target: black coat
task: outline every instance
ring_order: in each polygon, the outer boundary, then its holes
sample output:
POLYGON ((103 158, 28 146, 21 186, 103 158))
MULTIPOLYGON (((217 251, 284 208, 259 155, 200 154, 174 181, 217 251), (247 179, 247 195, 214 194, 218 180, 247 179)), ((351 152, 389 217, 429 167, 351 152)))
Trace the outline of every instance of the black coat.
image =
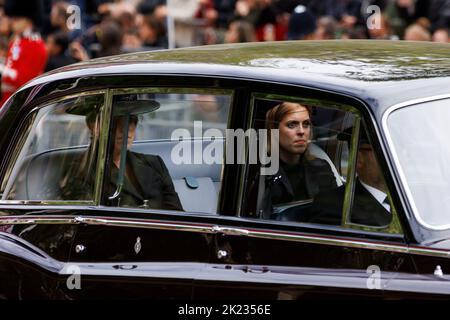
MULTIPOLYGON (((148 207, 154 209, 183 210, 178 195, 175 190, 173 183, 167 168, 160 156, 137 153, 128 151, 127 154, 127 164, 135 176, 137 185, 133 183, 126 175, 124 178, 124 184, 120 195, 120 199, 118 205, 123 206, 130 206, 135 207, 142 206, 147 199, 148 207)), ((109 193, 113 194, 117 187, 118 169, 113 169, 110 179, 109 188, 109 193)))
MULTIPOLYGON (((390 224, 392 216, 372 195, 357 179, 355 187, 353 203, 350 220, 352 223, 370 226, 382 227, 390 224)), ((345 185, 329 192, 319 194, 314 200, 312 207, 301 219, 302 221, 316 223, 339 225, 341 224, 344 199, 345 189, 345 185)))
MULTIPOLYGON (((317 158, 310 160, 303 159, 301 160, 302 166, 305 192, 308 199, 312 198, 319 193, 337 188, 336 179, 327 161, 317 158)), ((264 176, 265 182, 265 191, 259 209, 262 210, 262 218, 276 218, 270 216, 273 212, 273 205, 295 201, 300 199, 294 199, 294 191, 289 179, 281 165, 280 166, 278 172, 272 176, 264 176)))
MULTIPOLYGON (((119 206, 141 207, 145 204, 143 200, 147 200, 147 207, 152 209, 183 210, 178 195, 175 190, 173 183, 167 168, 162 159, 156 155, 150 155, 127 151, 127 162, 128 172, 132 172, 134 176, 134 183, 126 176, 124 177, 122 190, 114 205, 119 206)), ((88 157, 92 152, 83 153, 76 161, 71 161, 71 165, 67 175, 70 180, 65 185, 60 192, 64 200, 89 200, 93 199, 94 173, 92 169, 93 165, 87 165, 88 157)), ((106 194, 111 197, 117 189, 118 169, 114 167, 110 170, 109 181, 106 194)))

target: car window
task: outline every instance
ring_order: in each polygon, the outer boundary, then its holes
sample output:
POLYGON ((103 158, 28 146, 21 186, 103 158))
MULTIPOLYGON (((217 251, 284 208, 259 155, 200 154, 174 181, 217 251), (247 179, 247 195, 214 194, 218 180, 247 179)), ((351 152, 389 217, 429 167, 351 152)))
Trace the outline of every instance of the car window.
POLYGON ((419 222, 430 229, 446 229, 450 227, 450 218, 448 214, 450 207, 450 198, 448 194, 450 187, 450 168, 449 164, 450 152, 448 141, 450 131, 448 120, 450 116, 449 98, 412 105, 394 110, 387 119, 387 128, 392 139, 392 146, 398 162, 397 167, 402 177, 405 189, 414 212, 419 222))
POLYGON ((212 92, 168 90, 163 93, 159 90, 142 90, 137 93, 124 93, 118 92, 113 96, 111 130, 111 137, 109 145, 107 172, 108 176, 105 187, 108 205, 114 206, 185 211, 216 214, 221 185, 225 131, 227 127, 229 106, 231 102, 231 92, 212 92))
POLYGON ((254 150, 250 146, 249 153, 246 190, 244 194, 244 215, 252 218, 297 223, 313 223, 392 232, 398 232, 398 220, 392 218, 393 210, 388 191, 375 154, 365 132, 365 127, 360 125, 361 116, 356 110, 348 106, 335 106, 335 104, 312 100, 287 98, 283 99, 270 99, 257 97, 254 101, 254 108, 252 126, 261 146, 261 141, 267 141, 267 158, 259 158, 253 165, 250 156, 254 150), (357 137, 355 132, 361 132, 357 137), (259 134, 265 132, 266 136, 259 134), (396 228, 391 227, 396 223, 396 228))
POLYGON ((64 201, 92 201, 94 184, 90 181, 95 175, 99 129, 99 113, 103 105, 104 98, 102 93, 97 95, 83 95, 64 99, 39 107, 28 116, 21 127, 13 149, 1 187, 2 200, 64 201))

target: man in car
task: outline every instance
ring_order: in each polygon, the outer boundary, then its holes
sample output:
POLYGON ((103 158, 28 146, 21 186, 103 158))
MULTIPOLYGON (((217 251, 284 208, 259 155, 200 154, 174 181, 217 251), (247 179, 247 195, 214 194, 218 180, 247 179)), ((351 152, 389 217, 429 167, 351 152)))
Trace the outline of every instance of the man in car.
MULTIPOLYGON (((352 223, 369 226, 384 227, 390 224, 392 217, 385 184, 372 146, 363 130, 362 131, 360 137, 357 154, 356 169, 357 175, 354 187, 354 196, 349 220, 352 223)), ((345 191, 345 184, 337 189, 319 194, 314 200, 313 205, 309 213, 302 218, 302 221, 317 223, 340 225, 342 221, 342 216, 345 191)), ((350 142, 351 132, 347 130, 340 135, 344 139, 350 142)))

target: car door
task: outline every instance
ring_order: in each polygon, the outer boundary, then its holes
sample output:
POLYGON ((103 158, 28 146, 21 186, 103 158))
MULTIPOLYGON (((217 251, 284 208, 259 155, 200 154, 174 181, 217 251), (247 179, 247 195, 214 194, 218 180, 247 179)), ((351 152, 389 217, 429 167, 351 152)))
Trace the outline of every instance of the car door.
POLYGON ((17 297, 34 297, 38 292, 40 297, 64 299, 127 298, 192 298, 192 282, 209 261, 214 226, 217 219, 218 196, 222 186, 222 164, 214 161, 215 154, 220 157, 223 153, 223 132, 227 127, 233 90, 185 89, 178 88, 167 87, 108 89, 92 92, 74 93, 37 106, 29 116, 26 128, 21 126, 2 187, 2 221, 5 233, 1 238, 26 247, 29 252, 24 253, 22 248, 4 250, 6 257, 1 264, 5 279, 12 288, 3 295, 17 297), (125 138, 124 152, 119 152, 120 164, 113 169, 116 143, 130 122, 117 131, 115 117, 131 119, 137 116, 139 125, 135 130, 135 141, 128 145, 125 138), (17 281, 10 275, 25 264, 23 280, 17 281), (16 283, 22 283, 31 288, 26 296, 16 283), (196 156, 207 156, 208 164, 196 161, 196 156), (172 135, 178 129, 179 136, 172 140, 172 135), (179 201, 181 206, 167 205, 179 201), (136 170, 129 176, 128 168, 136 170), (172 156, 174 150, 179 150, 178 155, 172 156))
MULTIPOLYGON (((245 173, 232 182, 239 186, 242 203, 234 217, 223 217, 216 229, 213 250, 208 270, 200 276, 195 285, 195 298, 204 298, 214 293, 221 298, 246 299, 294 299, 316 297, 333 297, 385 299, 395 295, 396 289, 388 286, 397 277, 410 277, 416 274, 415 267, 408 253, 408 248, 399 219, 398 201, 385 169, 382 178, 389 201, 389 217, 386 223, 376 219, 372 221, 371 216, 375 211, 369 208, 361 210, 357 206, 361 204, 357 183, 363 173, 356 175, 356 163, 360 156, 361 139, 357 132, 367 131, 371 124, 370 117, 365 119, 359 105, 349 99, 318 92, 296 89, 295 95, 279 87, 276 92, 267 88, 252 95, 251 119, 249 129, 255 129, 254 135, 259 141, 267 139, 267 116, 271 110, 285 102, 310 106, 314 135, 308 148, 315 159, 320 158, 323 164, 328 163, 336 189, 316 190, 322 186, 307 186, 310 198, 272 204, 270 211, 263 205, 267 187, 285 179, 275 168, 264 180, 261 169, 270 171, 276 159, 258 159, 258 165, 252 165, 252 143, 247 144, 247 163, 245 173), (340 202, 331 202, 334 216, 317 215, 317 198, 327 198, 327 194, 336 194, 335 190, 341 190, 340 202), (355 129, 349 135, 347 128, 355 129)), ((378 159, 382 159, 377 140, 371 138, 372 151, 378 159)), ((285 197, 288 192, 285 188, 280 197, 285 197)), ((272 155, 275 146, 269 141, 272 155)))
POLYGON ((96 150, 98 143, 98 134, 93 134, 90 139, 84 120, 83 108, 91 108, 100 112, 104 105, 105 90, 96 90, 49 100, 24 113, 22 117, 18 117, 17 123, 2 124, 9 125, 14 133, 9 146, 1 146, 6 150, 1 188, 0 215, 2 242, 1 260, 2 276, 2 294, 5 298, 20 299, 49 299, 57 297, 57 284, 69 258, 77 228, 76 216, 86 207, 91 206, 95 203, 91 190, 86 189, 84 194, 77 197, 72 197, 61 192, 63 186, 68 184, 71 172, 95 172, 97 160, 95 156, 85 157, 83 162, 79 161, 87 148, 89 139, 96 150))
POLYGON ((206 158, 210 149, 220 157, 223 153, 223 133, 227 127, 232 91, 212 89, 188 89, 164 87, 135 88, 111 89, 109 99, 112 103, 107 118, 110 125, 108 142, 104 150, 104 177, 102 183, 101 206, 84 212, 77 217, 79 224, 69 259, 71 265, 76 267, 80 275, 81 290, 69 290, 63 280, 59 285, 60 293, 65 297, 76 299, 115 298, 148 299, 186 299, 192 297, 192 282, 202 271, 209 260, 221 184, 222 164, 206 158), (213 161, 207 164, 202 161, 213 161))

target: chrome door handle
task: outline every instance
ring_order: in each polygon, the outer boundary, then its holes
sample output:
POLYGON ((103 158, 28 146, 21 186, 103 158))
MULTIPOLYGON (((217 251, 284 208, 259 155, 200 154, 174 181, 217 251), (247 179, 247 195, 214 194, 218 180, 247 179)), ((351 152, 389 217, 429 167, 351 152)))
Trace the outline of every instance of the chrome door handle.
POLYGON ((219 233, 227 235, 248 236, 249 235, 249 231, 245 229, 235 228, 227 227, 213 226, 212 229, 213 233, 219 233))

